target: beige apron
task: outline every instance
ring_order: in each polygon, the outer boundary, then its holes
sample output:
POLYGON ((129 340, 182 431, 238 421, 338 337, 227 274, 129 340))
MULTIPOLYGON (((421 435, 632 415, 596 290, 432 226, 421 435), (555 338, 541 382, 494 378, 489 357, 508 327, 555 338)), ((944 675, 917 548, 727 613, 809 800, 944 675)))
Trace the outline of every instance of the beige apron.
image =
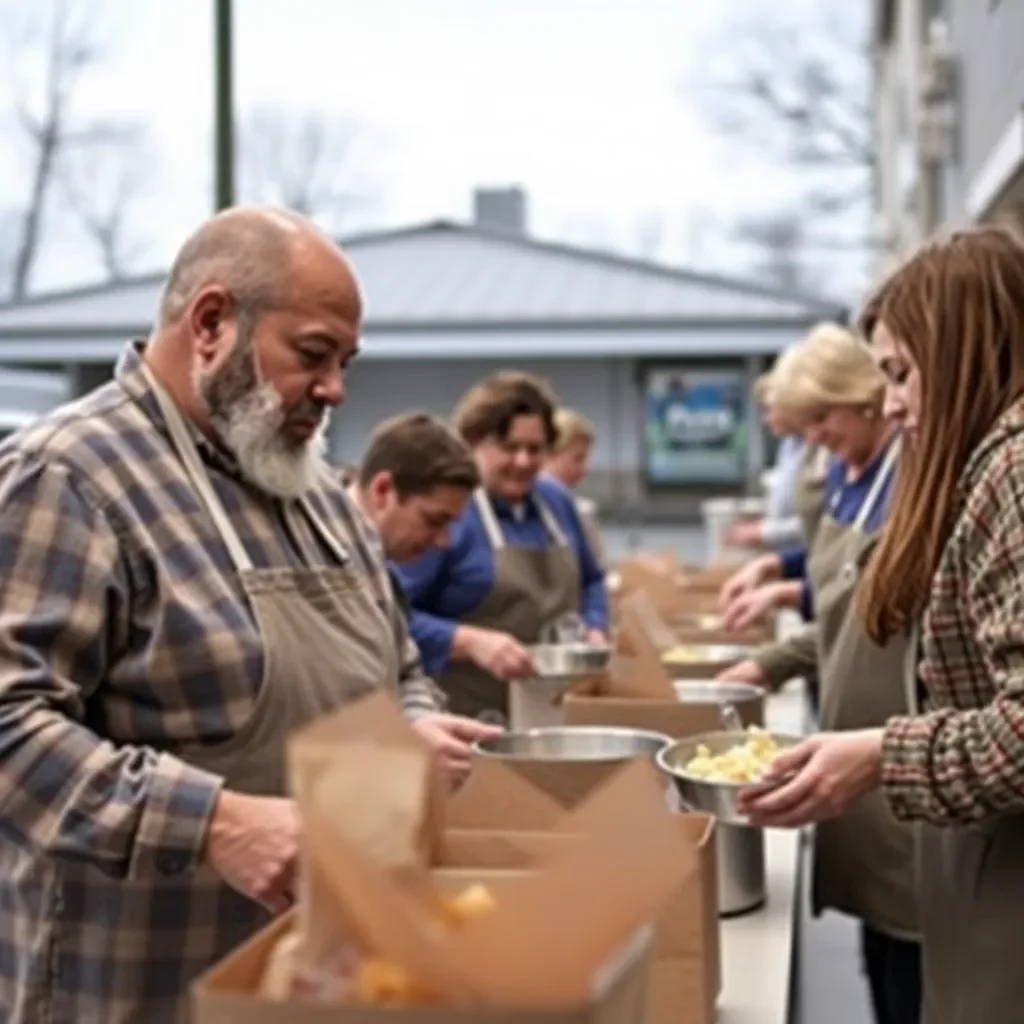
MULTIPOLYGON (((333 531, 303 501, 302 508, 329 549, 343 565, 339 567, 255 569, 215 491, 192 438, 173 400, 150 378, 176 450, 193 485, 227 547, 257 623, 264 651, 264 675, 250 717, 232 737, 215 745, 192 745, 172 751, 188 763, 222 776, 228 789, 260 795, 282 795, 286 792, 285 741, 290 732, 376 688, 397 689, 401 664, 392 626, 385 612, 389 599, 381 582, 349 567, 353 557, 333 531)), ((217 942, 204 935, 205 954, 215 961, 239 942, 239 933, 259 927, 268 918, 263 908, 229 891, 209 869, 202 869, 193 880, 179 883, 183 901, 219 903, 232 920, 217 922, 217 942)), ((187 997, 182 992, 176 1019, 186 1021, 187 997)), ((156 1018, 141 1012, 132 1022, 156 1018)), ((147 992, 138 992, 139 1004, 146 1005, 147 992)))
MULTIPOLYGON (((939 828, 923 823, 919 826, 919 873, 923 966, 923 1024, 1010 1024, 1024 1019, 1024 972, 1016 960, 1024 927, 1024 815, 1018 814, 973 825, 939 828)), ((906 688, 914 714, 918 714, 918 678, 920 623, 915 626, 907 661, 906 688)))
MULTIPOLYGON (((494 575, 491 589, 477 608, 460 619, 461 624, 508 633, 522 644, 537 644, 545 629, 566 613, 579 612, 581 580, 577 555, 547 505, 537 497, 532 498, 552 543, 541 547, 520 547, 507 545, 498 519, 486 494, 478 489, 474 497, 494 558, 494 575)), ((508 723, 508 685, 469 661, 453 661, 437 681, 450 700, 448 710, 453 713, 508 723)))
MULTIPOLYGON (((866 635, 852 607, 859 573, 878 538, 863 531, 899 454, 899 440, 893 442, 853 525, 842 525, 827 513, 822 516, 808 564, 817 615, 821 690, 820 727, 829 732, 881 727, 890 717, 907 712, 902 680, 906 648, 899 640, 879 648, 866 635)), ((913 829, 896 822, 879 790, 859 800, 838 819, 820 824, 815 833, 812 904, 816 913, 828 907, 853 916, 877 930, 896 938, 915 939, 918 929, 914 881, 913 829)))
POLYGON ((824 483, 828 468, 829 454, 825 448, 807 445, 797 473, 794 502, 801 525, 803 540, 809 550, 812 546, 818 526, 823 514, 823 504, 824 483))

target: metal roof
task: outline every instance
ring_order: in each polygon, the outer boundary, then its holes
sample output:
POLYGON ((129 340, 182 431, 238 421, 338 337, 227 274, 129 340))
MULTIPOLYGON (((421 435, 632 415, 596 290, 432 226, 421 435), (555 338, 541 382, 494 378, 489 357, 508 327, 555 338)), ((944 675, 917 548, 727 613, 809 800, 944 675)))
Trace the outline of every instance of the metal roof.
MULTIPOLYGON (((434 342, 451 333, 489 334, 495 331, 617 331, 640 328, 655 331, 798 328, 820 319, 844 315, 838 302, 783 293, 748 283, 567 245, 544 242, 443 220, 414 227, 357 236, 342 241, 356 266, 367 301, 365 331, 372 351, 374 336, 421 334, 422 356, 434 356, 434 342)), ((56 342, 123 338, 148 332, 164 275, 155 274, 115 283, 40 296, 23 303, 0 308, 0 358, 15 358, 5 343, 37 341, 40 350, 56 342)))

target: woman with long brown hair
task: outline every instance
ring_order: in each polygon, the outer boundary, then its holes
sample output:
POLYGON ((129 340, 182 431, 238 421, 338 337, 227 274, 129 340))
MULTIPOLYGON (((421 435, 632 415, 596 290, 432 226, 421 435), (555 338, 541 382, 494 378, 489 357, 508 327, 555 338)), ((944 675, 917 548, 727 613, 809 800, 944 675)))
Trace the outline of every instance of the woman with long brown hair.
POLYGON ((926 1024, 1005 1024, 1024 1015, 1024 973, 1016 962, 1024 912, 1024 242, 1006 230, 988 226, 925 245, 880 286, 864 325, 888 383, 887 410, 903 422, 907 439, 888 525, 863 579, 857 601, 868 632, 880 644, 899 636, 912 636, 906 683, 916 714, 891 718, 884 728, 814 736, 776 760, 773 776, 793 776, 770 791, 745 791, 743 806, 763 825, 796 826, 832 817, 879 785, 893 814, 901 820, 922 822, 920 876, 926 1024))

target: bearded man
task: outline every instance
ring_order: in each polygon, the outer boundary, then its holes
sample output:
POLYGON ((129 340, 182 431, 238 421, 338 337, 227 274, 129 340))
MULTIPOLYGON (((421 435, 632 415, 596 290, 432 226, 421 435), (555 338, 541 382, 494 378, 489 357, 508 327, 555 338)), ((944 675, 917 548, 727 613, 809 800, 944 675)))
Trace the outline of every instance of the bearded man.
POLYGON ((373 689, 389 689, 432 743, 445 731, 381 559, 321 449, 326 413, 343 400, 345 370, 358 349, 362 303, 353 269, 335 245, 301 217, 271 210, 238 208, 212 218, 185 243, 169 274, 152 336, 128 347, 110 384, 38 421, 0 446, 0 995, 6 1024, 74 1021, 89 1024, 161 1024, 186 1020, 188 982, 291 902, 300 831, 295 805, 285 797, 285 736, 373 689))

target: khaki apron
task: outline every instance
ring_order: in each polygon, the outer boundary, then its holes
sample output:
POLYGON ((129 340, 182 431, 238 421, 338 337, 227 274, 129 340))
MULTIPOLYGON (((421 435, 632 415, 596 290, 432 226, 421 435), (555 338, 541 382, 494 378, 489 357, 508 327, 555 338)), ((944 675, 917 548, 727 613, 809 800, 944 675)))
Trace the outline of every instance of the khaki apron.
POLYGON ((804 542, 809 550, 812 546, 818 526, 823 514, 823 501, 824 483, 828 468, 829 454, 825 448, 807 445, 797 473, 794 501, 800 522, 804 542))
MULTIPOLYGON (((258 626, 264 651, 264 675, 250 716, 232 737, 215 745, 192 745, 172 751, 186 762, 223 777, 225 788, 257 795, 284 795, 286 791, 285 740, 291 732, 377 688, 398 689, 400 660, 391 623, 385 612, 389 599, 382 582, 350 568, 352 554, 306 502, 301 505, 323 541, 341 563, 340 567, 255 569, 215 490, 179 411, 170 396, 150 377, 173 443, 192 484, 214 522, 230 554, 258 626)), ((264 908, 228 889, 209 868, 202 868, 192 879, 175 882, 174 898, 198 908, 192 918, 208 924, 196 938, 195 960, 215 961, 230 951, 239 941, 269 919, 264 908), (201 905, 218 906, 218 919, 210 923, 210 912, 198 912, 201 905)), ((187 993, 182 991, 174 1007, 166 1005, 166 993, 157 994, 158 1006, 151 1003, 152 993, 138 991, 135 1012, 106 1020, 103 1024, 155 1024, 168 1020, 187 1021, 187 993)), ((132 894, 117 892, 119 901, 132 894)))
MULTIPOLYGON (((919 825, 919 889, 923 946, 923 1001, 922 1024, 1011 1024, 1024 1019, 1024 974, 1016 960, 1024 924, 1024 815, 1018 814, 971 825, 940 828, 923 823, 919 825)), ((914 629, 907 660, 906 689, 913 713, 918 715, 918 669, 921 631, 919 622, 914 629)))
MULTIPOLYGON (((821 518, 808 564, 818 623, 819 677, 821 681, 820 728, 828 732, 881 727, 891 716, 907 713, 902 679, 907 647, 898 640, 880 648, 866 636, 853 607, 858 574, 878 538, 863 531, 899 454, 899 440, 893 442, 853 525, 841 525, 826 511, 821 518)), ((830 908, 850 915, 894 938, 917 939, 918 921, 915 894, 913 829, 896 821, 878 789, 859 800, 838 819, 818 824, 815 835, 812 893, 814 913, 830 908)))
MULTIPOLYGON (((479 489, 473 496, 495 559, 492 587, 478 607, 461 618, 460 624, 507 633, 523 644, 531 645, 540 642, 543 632, 562 615, 580 610, 580 571, 577 556, 547 505, 537 495, 532 499, 552 543, 541 547, 519 547, 507 545, 495 512, 485 493, 479 489)), ((449 698, 450 713, 508 723, 508 685, 469 661, 453 661, 436 682, 449 698)))

